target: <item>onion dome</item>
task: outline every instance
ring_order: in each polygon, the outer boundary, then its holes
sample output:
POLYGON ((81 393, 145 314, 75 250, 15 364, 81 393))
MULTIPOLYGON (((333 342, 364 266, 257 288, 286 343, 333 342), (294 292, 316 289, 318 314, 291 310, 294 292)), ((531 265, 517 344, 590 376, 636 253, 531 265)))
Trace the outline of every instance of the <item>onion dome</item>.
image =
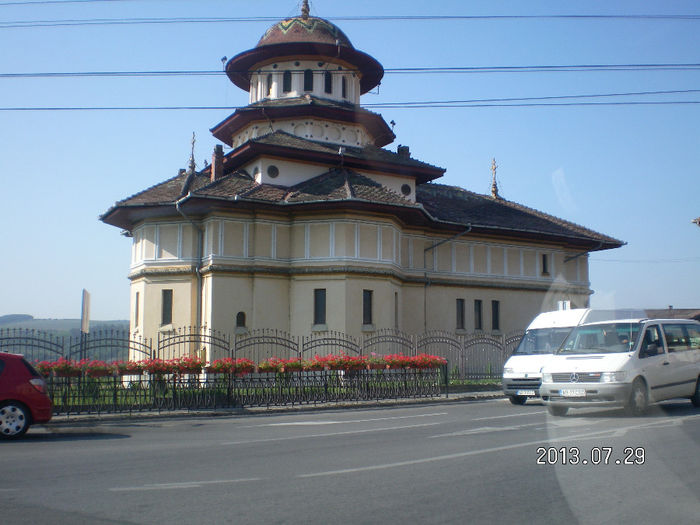
POLYGON ((367 54, 355 49, 347 36, 334 24, 322 18, 308 16, 308 3, 304 2, 301 15, 280 21, 268 29, 255 47, 232 58, 226 65, 226 72, 229 78, 235 85, 244 90, 249 91, 250 72, 261 65, 283 59, 293 59, 299 57, 312 57, 345 64, 359 73, 361 93, 366 93, 380 83, 384 70, 380 63, 367 54))

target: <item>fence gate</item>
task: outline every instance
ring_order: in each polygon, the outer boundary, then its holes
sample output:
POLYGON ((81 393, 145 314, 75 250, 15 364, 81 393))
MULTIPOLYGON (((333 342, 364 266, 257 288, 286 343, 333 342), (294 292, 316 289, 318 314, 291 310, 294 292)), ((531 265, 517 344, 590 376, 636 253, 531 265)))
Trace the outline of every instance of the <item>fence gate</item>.
POLYGON ((195 356, 210 360, 230 356, 230 336, 226 333, 204 327, 197 327, 191 326, 176 330, 172 332, 159 334, 158 338, 157 357, 163 359, 171 359, 184 356, 195 356))
POLYGON ((65 338, 62 336, 55 336, 49 333, 38 331, 32 329, 11 328, 0 330, 0 351, 24 355, 27 360, 31 362, 48 360, 52 361, 64 356, 65 338))
POLYGON ((245 357, 257 362, 274 357, 285 359, 293 359, 300 358, 302 354, 299 348, 299 342, 295 337, 286 332, 270 329, 259 329, 244 335, 236 337, 234 341, 233 354, 236 357, 245 357))

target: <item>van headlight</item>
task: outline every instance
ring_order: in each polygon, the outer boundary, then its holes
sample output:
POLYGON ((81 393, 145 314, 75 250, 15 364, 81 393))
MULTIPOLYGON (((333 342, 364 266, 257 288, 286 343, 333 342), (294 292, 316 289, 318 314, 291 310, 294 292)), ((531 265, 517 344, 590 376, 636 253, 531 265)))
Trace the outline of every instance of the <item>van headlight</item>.
POLYGON ((545 383, 551 383, 553 382, 552 375, 551 373, 542 372, 542 382, 545 383))
POLYGON ((615 372, 605 372, 601 373, 600 382, 605 383, 612 383, 625 382, 627 376, 626 372, 622 371, 615 372))
POLYGON ((509 376, 513 374, 514 373, 514 369, 511 367, 504 367, 503 372, 503 376, 509 376))

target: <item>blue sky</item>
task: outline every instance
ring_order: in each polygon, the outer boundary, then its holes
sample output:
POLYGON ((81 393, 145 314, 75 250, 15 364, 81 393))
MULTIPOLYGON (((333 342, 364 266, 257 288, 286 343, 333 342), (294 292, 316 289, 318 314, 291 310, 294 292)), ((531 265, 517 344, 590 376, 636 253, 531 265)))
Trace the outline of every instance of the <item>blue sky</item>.
MULTIPOLYGON (((395 120, 396 145, 409 144, 413 157, 448 169, 441 182, 483 193, 489 192, 491 158, 496 157, 501 196, 626 241, 624 248, 592 254, 590 262, 593 307, 700 308, 700 228, 690 222, 700 215, 700 104, 662 105, 376 109, 388 121, 395 120)), ((52 318, 79 317, 82 287, 91 291, 93 319, 128 319, 128 278, 131 241, 97 219, 116 201, 175 175, 188 161, 192 131, 197 137, 195 157, 200 168, 216 143, 208 130, 234 110, 196 111, 0 111, 0 157, 2 161, 2 238, 0 314, 23 313, 52 318)), ((518 19, 387 21, 336 21, 357 48, 374 56, 385 68, 420 67, 700 63, 700 19, 518 19)), ((231 57, 254 46, 271 22, 0 28, 0 73, 104 71, 220 70, 222 56, 231 57)), ((379 89, 363 97, 363 103, 532 97, 700 89, 700 69, 677 71, 430 74, 386 74, 379 89)), ((185 77, 0 78, 0 107, 145 106, 243 106, 248 96, 222 76, 185 77)), ((700 16, 700 4, 695 1, 598 2, 336 1, 312 0, 311 15, 327 18, 366 15, 540 15, 573 14, 618 15, 679 14, 700 16)), ((124 0, 0 6, 0 24, 23 20, 179 17, 285 17, 300 12, 297 0, 251 1, 124 0)), ((591 101, 700 101, 700 92, 586 100, 591 101)))

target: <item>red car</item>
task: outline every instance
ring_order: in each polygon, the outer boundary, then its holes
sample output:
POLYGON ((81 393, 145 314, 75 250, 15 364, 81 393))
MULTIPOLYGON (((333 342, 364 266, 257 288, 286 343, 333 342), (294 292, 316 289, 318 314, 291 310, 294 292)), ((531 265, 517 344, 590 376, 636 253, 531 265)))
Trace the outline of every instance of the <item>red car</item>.
POLYGON ((0 438, 15 438, 24 434, 32 423, 46 423, 52 418, 52 402, 47 393, 46 383, 41 375, 20 355, 4 353, 0 352, 0 438))

